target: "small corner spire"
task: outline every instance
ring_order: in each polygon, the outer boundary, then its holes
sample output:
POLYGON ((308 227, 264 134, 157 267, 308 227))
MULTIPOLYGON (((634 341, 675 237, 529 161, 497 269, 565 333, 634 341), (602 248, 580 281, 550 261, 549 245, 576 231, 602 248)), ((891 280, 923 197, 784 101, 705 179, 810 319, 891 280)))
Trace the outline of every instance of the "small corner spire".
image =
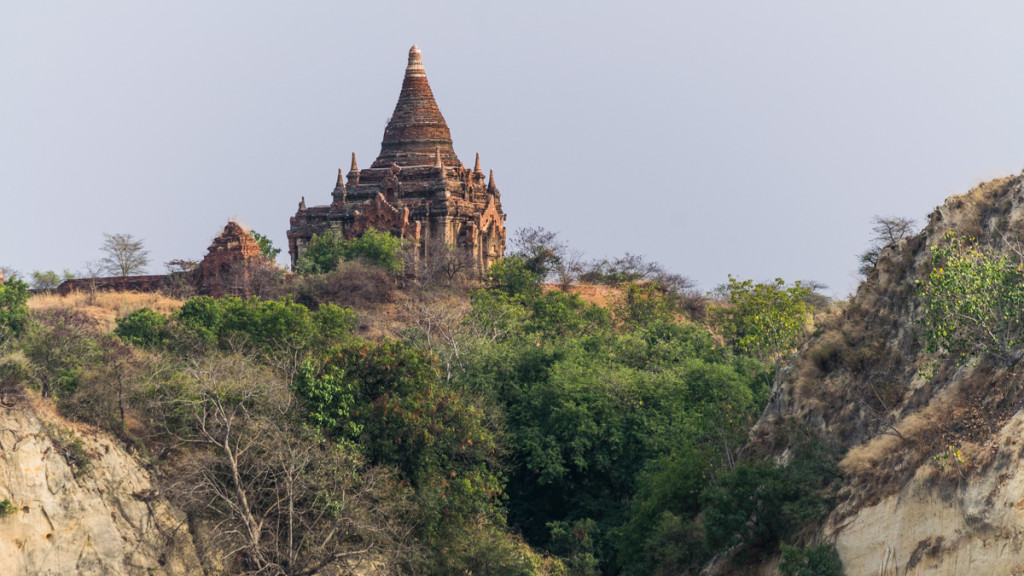
POLYGON ((481 166, 480 157, 479 153, 476 153, 476 155, 474 171, 475 174, 481 174, 482 176, 482 171, 481 166))
POLYGON ((356 160, 356 156, 353 151, 352 156, 351 167, 349 172, 347 175, 347 184, 350 186, 359 184, 359 177, 360 175, 356 160))
POLYGON ((489 178, 487 188, 488 192, 492 192, 496 191, 496 185, 493 170, 492 168, 489 172, 489 178))
POLYGON ((336 186, 339 187, 344 187, 344 180, 343 171, 340 167, 338 170, 338 174, 336 186))
POLYGON ((436 151, 435 158, 434 167, 440 169, 444 168, 441 154, 440 147, 436 147, 436 151))

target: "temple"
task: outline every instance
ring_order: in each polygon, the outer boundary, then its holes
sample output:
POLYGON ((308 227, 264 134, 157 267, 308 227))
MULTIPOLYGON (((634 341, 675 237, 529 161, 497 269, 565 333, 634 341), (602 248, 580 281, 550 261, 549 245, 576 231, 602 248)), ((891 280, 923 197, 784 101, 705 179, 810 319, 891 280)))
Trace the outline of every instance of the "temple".
POLYGON ((434 251, 454 246, 469 253, 480 274, 504 254, 506 240, 505 219, 493 173, 484 176, 478 153, 472 169, 465 167, 455 153, 449 129, 436 103, 426 77, 419 48, 414 45, 410 50, 401 92, 393 114, 385 129, 380 152, 370 167, 359 170, 354 152, 347 175, 340 169, 330 205, 307 207, 303 196, 287 234, 293 270, 312 236, 332 230, 352 239, 370 228, 389 232, 409 242, 417 259, 429 259, 434 251))

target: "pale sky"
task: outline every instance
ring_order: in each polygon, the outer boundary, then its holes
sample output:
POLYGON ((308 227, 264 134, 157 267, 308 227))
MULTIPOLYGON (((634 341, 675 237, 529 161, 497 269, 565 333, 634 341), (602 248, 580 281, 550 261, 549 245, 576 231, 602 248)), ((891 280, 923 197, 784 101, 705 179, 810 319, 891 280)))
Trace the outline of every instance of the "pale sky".
POLYGON ((340 2, 201 1, 151 2, 1 2, 0 17, 0 263, 21 271, 81 269, 99 257, 104 231, 145 238, 157 274, 171 258, 200 259, 213 238, 232 217, 270 237, 284 250, 288 220, 303 195, 310 206, 329 203, 339 167, 347 169, 351 151, 367 167, 377 154, 386 122, 396 102, 410 45, 420 45, 427 75, 463 163, 480 153, 484 170, 494 169, 510 227, 543 226, 592 258, 639 252, 710 289, 728 278, 819 280, 841 296, 856 286, 857 255, 866 248, 873 215, 900 215, 922 221, 936 205, 984 180, 1019 172, 1024 165, 1024 6, 1014 2, 873 1, 599 2, 364 2, 359 8, 340 2))

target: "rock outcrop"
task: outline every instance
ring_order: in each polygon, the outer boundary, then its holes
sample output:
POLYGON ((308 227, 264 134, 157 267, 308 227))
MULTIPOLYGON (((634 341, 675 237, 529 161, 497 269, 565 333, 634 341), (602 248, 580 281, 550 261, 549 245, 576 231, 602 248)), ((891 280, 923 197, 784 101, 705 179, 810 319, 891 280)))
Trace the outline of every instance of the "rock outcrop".
MULTIPOLYGON (((1024 574, 1024 365, 980 358, 964 363, 924 351, 919 320, 924 315, 915 281, 926 278, 931 265, 931 249, 951 230, 977 241, 982 249, 1007 251, 1024 237, 1024 178, 1012 177, 986 183, 963 195, 951 197, 931 214, 923 232, 882 250, 875 270, 862 285, 841 316, 829 321, 798 353, 754 433, 755 439, 769 439, 784 421, 795 420, 816 431, 842 455, 840 466, 844 476, 835 508, 818 530, 808 529, 808 538, 834 542, 847 574, 889 576, 940 574, 1024 574)), ((760 574, 773 574, 774 558, 761 566, 760 574)), ((782 458, 784 446, 775 451, 782 458)))
POLYGON ((12 503, 0 520, 0 570, 5 576, 54 575, 178 575, 203 573, 184 514, 161 497, 148 471, 113 439, 80 426, 73 432, 55 416, 43 416, 45 408, 32 407, 27 399, 11 407, 0 407, 0 500, 12 503), (89 461, 88 471, 77 476, 68 461, 69 445, 75 437, 82 441, 77 451, 89 461))

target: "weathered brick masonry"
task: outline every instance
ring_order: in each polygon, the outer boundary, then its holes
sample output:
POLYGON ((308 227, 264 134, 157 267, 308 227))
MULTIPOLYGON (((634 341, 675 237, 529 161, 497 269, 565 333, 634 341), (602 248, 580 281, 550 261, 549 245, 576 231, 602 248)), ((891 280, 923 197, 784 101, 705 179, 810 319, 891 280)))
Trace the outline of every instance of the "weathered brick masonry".
POLYGON ((506 241, 505 218, 492 171, 489 178, 484 176, 478 154, 473 170, 465 167, 455 153, 449 129, 436 103, 425 74, 419 48, 413 45, 410 53, 401 92, 393 114, 386 127, 379 155, 368 169, 359 170, 354 153, 349 172, 344 175, 340 169, 330 205, 307 207, 303 198, 287 232, 291 262, 293 268, 313 235, 333 229, 348 238, 356 237, 370 227, 389 232, 412 243, 419 258, 429 258, 431 249, 441 243, 456 246, 470 253, 480 273, 504 254, 506 241))

